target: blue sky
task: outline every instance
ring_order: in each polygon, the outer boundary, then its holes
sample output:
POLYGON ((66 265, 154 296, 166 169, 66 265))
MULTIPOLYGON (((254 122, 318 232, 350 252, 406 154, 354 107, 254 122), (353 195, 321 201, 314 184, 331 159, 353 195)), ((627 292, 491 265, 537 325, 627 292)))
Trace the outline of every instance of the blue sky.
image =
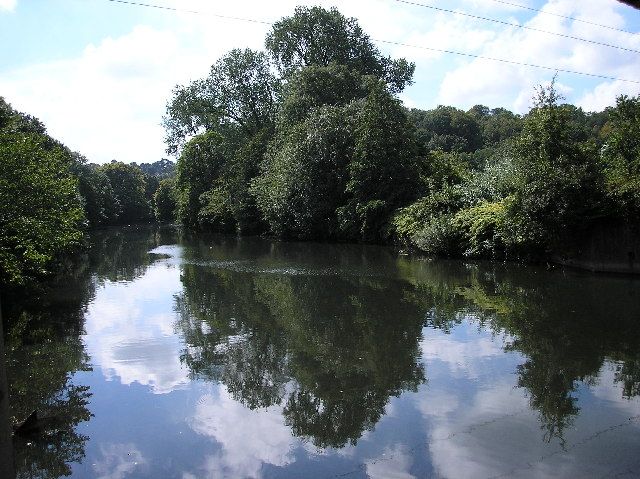
MULTIPOLYGON (((33 114, 45 122, 51 134, 95 162, 122 161, 152 162, 165 156, 161 118, 173 87, 206 75, 209 66, 227 50, 238 47, 262 48, 266 25, 217 18, 209 13, 273 21, 292 12, 296 4, 335 6, 346 15, 356 17, 372 38, 432 47, 640 81, 640 54, 510 26, 498 24, 390 0, 277 1, 149 0, 145 3, 202 11, 199 15, 182 12, 171 12, 101 0, 0 0, 0 94, 17 109, 33 114)), ((402 56, 416 63, 415 83, 400 96, 407 106, 428 108, 444 103, 466 109, 478 103, 493 107, 500 106, 526 113, 535 86, 549 81, 553 72, 380 43, 380 50, 395 57, 402 56)), ((613 0, 416 0, 421 3, 631 49, 640 50, 640 12, 613 0), (548 14, 564 15, 637 33, 626 33, 548 14), (504 2, 544 10, 545 14, 511 6, 504 2)), ((618 94, 640 95, 640 84, 591 78, 560 72, 557 85, 567 100, 589 110, 599 110, 614 103, 618 94)))

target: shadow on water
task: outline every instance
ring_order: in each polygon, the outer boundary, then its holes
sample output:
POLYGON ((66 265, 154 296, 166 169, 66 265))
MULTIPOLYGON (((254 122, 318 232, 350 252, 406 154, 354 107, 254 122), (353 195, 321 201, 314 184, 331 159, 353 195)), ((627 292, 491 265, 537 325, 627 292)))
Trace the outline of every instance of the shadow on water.
POLYGON ((97 231, 90 239, 90 248, 50 282, 19 294, 4 294, 2 298, 6 371, 9 395, 9 422, 15 427, 26 419, 33 411, 37 411, 38 421, 33 430, 13 436, 13 447, 16 476, 20 478, 55 478, 71 475, 71 464, 83 460, 85 444, 89 438, 77 431, 78 425, 92 417, 88 407, 92 395, 88 387, 74 382, 74 372, 90 370, 81 337, 87 305, 94 297, 97 285, 106 280, 117 281, 131 280, 143 274, 148 266, 154 259, 149 250, 160 244, 176 242, 175 231, 146 227, 97 231))

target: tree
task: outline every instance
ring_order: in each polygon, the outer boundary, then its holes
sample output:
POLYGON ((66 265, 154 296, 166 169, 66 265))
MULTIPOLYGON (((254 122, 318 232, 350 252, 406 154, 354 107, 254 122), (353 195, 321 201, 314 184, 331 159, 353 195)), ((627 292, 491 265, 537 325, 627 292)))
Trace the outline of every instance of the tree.
POLYGON ((403 108, 388 90, 385 83, 371 76, 362 76, 338 64, 326 67, 316 66, 307 67, 294 75, 287 90, 277 124, 277 133, 262 164, 260 176, 254 180, 252 189, 258 205, 274 234, 302 238, 334 238, 371 241, 380 241, 392 210, 415 194, 415 184, 410 175, 414 152, 410 126, 403 108))
POLYGON ((488 147, 494 146, 504 141, 515 137, 522 131, 522 117, 504 108, 498 108, 490 109, 483 105, 476 105, 466 112, 476 119, 481 128, 483 146, 488 147))
POLYGON ((175 162, 165 158, 152 163, 141 163, 139 166, 143 173, 149 177, 166 178, 171 177, 175 175, 175 162))
POLYGON ((409 114, 416 127, 416 134, 418 142, 425 153, 434 150, 441 150, 447 152, 473 152, 482 146, 482 131, 478 120, 472 115, 454 107, 439 106, 435 109, 427 111, 412 109, 409 114))
POLYGON ((353 150, 353 123, 348 109, 330 106, 322 106, 313 110, 303 122, 295 124, 280 134, 270 147, 262 166, 262 174, 254 181, 252 189, 258 205, 273 233, 280 236, 300 238, 320 238, 335 237, 337 230, 336 209, 343 203, 347 178, 347 166, 353 150))
POLYGON ((552 81, 551 86, 538 88, 534 107, 526 118, 523 131, 515 146, 516 176, 514 197, 507 212, 512 246, 530 251, 547 252, 559 244, 561 240, 573 237, 579 228, 584 228, 593 217, 599 215, 602 193, 595 148, 592 143, 581 143, 572 138, 571 117, 568 109, 558 104, 559 96, 552 81))
POLYGON ((278 112, 277 125, 279 132, 285 131, 289 128, 302 122, 318 108, 324 106, 334 106, 339 107, 347 105, 354 100, 365 98, 369 90, 369 85, 362 74, 345 65, 331 64, 327 66, 310 65, 298 71, 290 77, 286 85, 280 107, 278 112))
POLYGON ((80 195, 83 201, 83 207, 90 227, 96 227, 116 223, 119 214, 121 210, 121 206, 113 191, 109 177, 96 165, 87 164, 87 160, 82 155, 74 154, 74 162, 71 169, 73 174, 78 180, 78 187, 80 195))
POLYGON ((171 178, 165 178, 160 181, 157 189, 154 195, 154 213, 157 220, 161 222, 171 222, 175 220, 177 203, 176 198, 175 179, 171 178))
POLYGON ((20 285, 49 272, 54 260, 82 243, 85 218, 77 188, 77 181, 70 172, 73 160, 70 151, 46 135, 41 123, 34 119, 16 112, 0 97, 0 284, 20 285))
POLYGON ((325 66, 332 64, 342 65, 363 75, 373 75, 385 81, 393 93, 401 92, 410 82, 416 65, 403 59, 395 60, 382 56, 354 18, 346 18, 336 9, 327 10, 320 7, 304 7, 298 6, 293 16, 284 18, 274 24, 271 31, 267 36, 265 44, 282 76, 286 78, 302 68, 314 65, 325 66))
POLYGON ((177 87, 168 105, 163 122, 166 132, 167 150, 172 154, 179 154, 182 147, 193 136, 208 131, 215 131, 224 135, 251 136, 273 122, 281 83, 271 72, 269 60, 266 54, 248 49, 234 49, 225 55, 213 65, 207 78, 195 81, 185 87, 177 87))
POLYGON ((400 102, 391 95, 381 81, 372 81, 366 99, 362 100, 355 115, 354 146, 353 156, 348 166, 348 181, 346 186, 347 200, 346 204, 338 209, 338 218, 342 234, 348 238, 366 241, 379 241, 387 235, 385 231, 393 211, 414 199, 417 191, 417 183, 412 170, 415 166, 415 149, 411 128, 405 111, 400 102))
POLYGON ((151 211, 149 202, 146 197, 146 184, 144 176, 142 172, 138 166, 130 165, 120 162, 112 161, 111 163, 103 165, 98 169, 108 177, 113 190, 114 195, 117 200, 120 207, 118 214, 118 222, 122 224, 130 223, 147 222, 150 218, 151 211))
POLYGON ((630 218, 636 218, 640 210, 640 96, 633 98, 621 95, 617 100, 616 108, 610 111, 611 120, 608 126, 609 132, 602 154, 605 171, 607 194, 613 200, 616 210, 612 215, 630 218))
POLYGON ((179 220, 188 227, 197 228, 201 226, 201 219, 200 210, 207 198, 202 196, 213 188, 215 183, 220 177, 222 170, 228 159, 223 137, 219 134, 211 131, 199 135, 193 138, 186 144, 178 161, 176 169, 177 215, 179 220))

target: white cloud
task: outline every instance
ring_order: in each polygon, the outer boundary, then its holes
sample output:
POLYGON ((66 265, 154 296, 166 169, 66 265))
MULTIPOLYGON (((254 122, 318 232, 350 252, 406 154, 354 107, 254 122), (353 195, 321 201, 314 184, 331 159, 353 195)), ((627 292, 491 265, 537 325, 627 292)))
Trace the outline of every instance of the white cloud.
POLYGON ((490 365, 485 360, 494 355, 486 343, 486 333, 473 332, 471 324, 463 330, 458 329, 447 336, 431 330, 421 344, 425 355, 432 362, 427 365, 429 384, 413 399, 416 410, 421 412, 428 437, 428 451, 436 476, 465 478, 486 477, 601 477, 636 468, 634 461, 640 438, 637 433, 640 423, 629 419, 640 415, 640 398, 623 399, 621 384, 614 384, 616 363, 606 362, 600 371, 598 384, 578 385, 574 394, 581 412, 567 420, 569 424, 564 430, 564 448, 556 438, 546 443, 539 411, 531 408, 529 390, 516 386, 515 361, 511 367, 503 354, 490 365), (443 361, 448 367, 436 367, 436 360, 443 361), (465 387, 459 387, 459 377, 465 377, 465 387), (495 375, 489 380, 485 379, 487 373, 495 375), (479 371, 485 378, 477 380, 479 371), (454 338, 447 342, 442 338, 454 338), (614 458, 610 452, 617 451, 614 458))
POLYGON ((0 0, 0 11, 4 10, 7 11, 12 11, 16 8, 17 0, 0 0))
POLYGON ((600 111, 609 106, 615 105, 616 98, 620 95, 634 96, 639 94, 639 89, 638 85, 625 82, 615 81, 600 84, 591 91, 587 92, 580 98, 575 103, 586 111, 600 111))
MULTIPOLYGON (((60 61, 41 63, 2 72, 0 91, 14 107, 39 117, 47 126, 51 134, 97 163, 116 159, 127 161, 154 161, 165 156, 161 118, 174 86, 204 76, 213 62, 232 47, 262 49, 268 25, 225 20, 210 15, 168 12, 164 24, 141 24, 125 35, 102 39, 86 47, 80 56, 60 61)), ((364 30, 374 39, 384 39, 442 49, 450 49, 488 56, 633 79, 640 77, 640 66, 636 54, 458 16, 383 0, 354 0, 338 5, 344 15, 357 17, 364 30)), ((380 43, 381 50, 394 56, 404 56, 417 62, 416 78, 419 82, 404 93, 403 97, 410 105, 430 108, 439 103, 466 108, 478 103, 526 111, 535 85, 549 79, 554 73, 534 69, 380 43)), ((176 8, 270 21, 291 13, 297 4, 332 6, 336 2, 323 0, 264 2, 242 0, 212 4, 203 0, 172 0, 165 3, 176 8)), ((534 27, 640 49, 640 37, 547 15, 524 12, 531 18, 527 24, 534 27)), ((625 28, 621 5, 614 0, 581 1, 577 0, 548 0, 543 9, 625 28)), ((584 87, 573 86, 580 78, 561 73, 560 81, 573 87, 570 99, 591 110, 611 103, 618 93, 638 93, 638 85, 603 81, 584 87)), ((489 0, 463 0, 460 7, 482 15, 504 18, 523 11, 489 0)), ((11 0, 0 0, 0 8, 8 8, 16 4, 11 0)), ((131 7, 114 4, 113 8, 127 9, 131 7)))
MULTIPOLYGON (((482 56, 510 60, 517 62, 549 66, 567 70, 580 71, 627 79, 640 78, 640 64, 636 60, 637 54, 551 35, 536 31, 508 27, 503 29, 477 53, 482 56)), ((529 108, 534 86, 551 78, 554 72, 504 64, 480 59, 475 59, 448 72, 440 86, 438 103, 453 104, 466 108, 478 103, 494 106, 502 105, 523 113, 529 108)), ((634 49, 640 48, 640 35, 632 35, 538 13, 525 24, 529 27, 584 38, 603 43, 614 44, 634 49)), ((612 0, 599 0, 591 2, 572 0, 550 0, 544 5, 543 10, 574 17, 596 19, 601 23, 621 27, 624 23, 619 4, 612 0)), ((622 82, 606 83, 602 81, 580 98, 568 97, 568 101, 576 101, 589 109, 611 105, 616 95, 627 92, 640 92, 638 85, 622 82)), ((559 77, 562 83, 575 82, 577 76, 560 72, 559 77)))
POLYGON ((98 479, 123 479, 126 477, 131 477, 132 473, 141 467, 146 466, 147 462, 137 447, 133 444, 103 444, 99 447, 103 457, 92 465, 98 479))
POLYGON ((517 5, 522 5, 528 7, 532 7, 534 2, 531 0, 465 0, 464 2, 465 6, 470 6, 485 11, 491 11, 492 14, 496 11, 520 12, 524 9, 518 7, 517 5))
POLYGON ((428 329, 423 333, 424 338, 420 343, 423 358, 426 362, 437 361, 445 363, 449 369, 451 375, 455 377, 462 377, 475 379, 487 373, 483 361, 502 356, 504 352, 501 346, 501 338, 496 339, 486 336, 479 336, 465 341, 461 341, 440 331, 428 329))
POLYGON ((222 447, 218 452, 206 458, 203 467, 208 477, 239 477, 256 478, 260 477, 263 464, 278 466, 284 466, 294 461, 292 450, 300 442, 291 435, 289 427, 285 425, 281 407, 275 406, 259 410, 250 410, 233 399, 224 386, 219 386, 217 398, 210 394, 205 395, 199 400, 191 421, 191 427, 195 432, 214 439, 222 447))
POLYGON ((605 361, 598 375, 598 383, 590 386, 590 389, 596 397, 604 401, 609 405, 614 407, 625 415, 630 417, 634 417, 640 415, 640 397, 626 398, 624 396, 623 383, 616 381, 616 371, 621 365, 612 361, 605 361))
POLYGON ((408 447, 400 444, 391 447, 387 446, 379 457, 365 461, 365 465, 367 474, 370 479, 413 479, 416 477, 408 472, 413 464, 413 459, 408 447))
POLYGON ((164 394, 183 387, 188 383, 188 372, 180 363, 180 352, 183 347, 173 328, 175 317, 166 311, 171 311, 174 294, 180 291, 179 270, 163 263, 152 266, 145 275, 130 283, 106 283, 98 292, 94 301, 90 304, 87 312, 85 341, 92 363, 100 367, 108 380, 118 379, 121 384, 129 385, 135 383, 148 386, 154 394, 164 394), (161 313, 149 312, 150 307, 155 311, 162 309, 161 313))

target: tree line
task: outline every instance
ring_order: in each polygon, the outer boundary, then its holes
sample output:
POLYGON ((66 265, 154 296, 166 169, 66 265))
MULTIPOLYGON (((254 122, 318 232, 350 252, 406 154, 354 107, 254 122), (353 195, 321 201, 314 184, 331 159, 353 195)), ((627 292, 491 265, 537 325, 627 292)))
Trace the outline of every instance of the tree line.
POLYGON ((173 211, 172 197, 170 185, 173 180, 175 164, 166 159, 150 164, 127 164, 115 161, 102 165, 91 164, 85 157, 71 150, 48 134, 42 122, 30 115, 16 111, 0 96, 0 285, 23 285, 38 279, 60 268, 61 261, 84 246, 85 230, 102 226, 147 222, 167 219, 167 211, 173 211))
POLYGON ((208 76, 175 89, 164 119, 168 151, 177 156, 176 196, 178 220, 190 228, 247 234, 264 233, 281 238, 376 242, 397 242, 430 254, 473 257, 544 257, 558 251, 597 223, 609 221, 637 224, 640 202, 640 98, 619 97, 616 106, 592 114, 562 101, 553 84, 536 90, 532 108, 525 116, 479 104, 467 111, 445 106, 428 111, 404 108, 397 96, 412 81, 413 63, 383 56, 353 18, 346 18, 334 9, 298 7, 293 15, 277 21, 265 39, 265 52, 234 49, 214 63, 208 76))
POLYGON ((51 270, 59 256, 81 246, 85 228, 157 220, 179 222, 189 229, 240 234, 261 234, 290 239, 387 243, 395 242, 428 254, 464 257, 539 258, 558 252, 596 224, 609 221, 637 225, 640 211, 640 98, 619 97, 615 106, 593 114, 563 102, 553 85, 537 90, 531 110, 525 116, 479 104, 467 111, 443 105, 429 111, 405 108, 397 97, 412 80, 415 64, 382 55, 355 19, 345 17, 335 9, 297 7, 293 15, 275 23, 265 39, 265 51, 233 49, 213 64, 208 76, 176 88, 168 102, 164 121, 167 151, 178 159, 175 165, 166 159, 149 165, 111 163, 97 167, 49 136, 43 124, 0 99, 0 249, 1 283, 18 283, 51 270))

